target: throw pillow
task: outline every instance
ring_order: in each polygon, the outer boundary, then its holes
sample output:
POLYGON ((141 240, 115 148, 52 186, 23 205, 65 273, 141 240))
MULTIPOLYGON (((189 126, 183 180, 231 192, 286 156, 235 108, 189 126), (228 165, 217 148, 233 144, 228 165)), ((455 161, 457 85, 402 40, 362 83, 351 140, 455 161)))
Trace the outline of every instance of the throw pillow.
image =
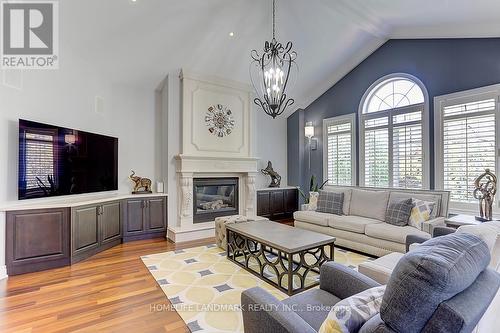
POLYGON ((327 191, 319 191, 318 202, 316 211, 318 212, 329 213, 339 215, 343 215, 343 209, 344 193, 338 193, 327 191))
POLYGON ((317 209, 317 205, 318 201, 319 192, 309 192, 309 206, 308 210, 314 211, 317 209))
POLYGON ((321 326, 319 332, 322 333, 347 333, 358 332, 363 325, 371 318, 379 313, 383 297, 385 290, 385 286, 379 286, 364 291, 343 300, 334 305, 327 317, 321 326))
POLYGON ((428 221, 431 217, 431 215, 435 206, 435 202, 430 202, 418 199, 412 198, 414 206, 411 212, 410 217, 408 221, 408 225, 412 226, 422 231, 422 223, 428 221))
POLYGON ((412 208, 413 208, 413 199, 412 198, 404 200, 390 203, 387 209, 385 222, 392 225, 399 226, 406 226, 408 223, 412 208))

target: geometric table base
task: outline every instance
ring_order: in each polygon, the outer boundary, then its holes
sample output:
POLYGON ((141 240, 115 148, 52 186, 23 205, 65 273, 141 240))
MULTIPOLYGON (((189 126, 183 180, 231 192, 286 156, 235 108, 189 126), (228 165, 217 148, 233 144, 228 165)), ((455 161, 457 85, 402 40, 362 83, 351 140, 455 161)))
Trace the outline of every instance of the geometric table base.
POLYGON ((286 293, 290 296, 318 285, 319 283, 319 269, 322 264, 326 262, 334 259, 334 242, 320 246, 316 246, 293 253, 288 253, 274 248, 269 245, 240 234, 230 229, 226 229, 228 242, 227 251, 227 258, 251 273, 257 276, 286 293))

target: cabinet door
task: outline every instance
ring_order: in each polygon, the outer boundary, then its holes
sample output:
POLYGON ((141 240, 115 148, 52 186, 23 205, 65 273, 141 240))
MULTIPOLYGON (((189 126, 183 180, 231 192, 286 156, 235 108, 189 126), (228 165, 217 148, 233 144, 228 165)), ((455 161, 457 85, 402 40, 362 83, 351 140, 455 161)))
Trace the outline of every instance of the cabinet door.
POLYGON ((296 211, 298 210, 298 190, 296 189, 287 189, 289 190, 285 190, 285 210, 287 214, 292 214, 296 211))
POLYGON ((284 197, 284 191, 280 190, 273 190, 275 191, 271 191, 271 206, 272 214, 273 218, 279 218, 283 216, 285 212, 284 197))
POLYGON ((124 235, 131 235, 144 232, 145 228, 145 216, 144 208, 145 204, 143 199, 130 199, 125 201, 124 206, 123 214, 124 224, 124 235))
POLYGON ((270 206, 271 208, 270 197, 270 192, 268 191, 258 191, 257 194, 257 215, 259 216, 268 217, 271 215, 271 211, 270 206))
POLYGON ((151 199, 147 199, 146 210, 147 208, 147 229, 151 231, 166 231, 166 215, 165 202, 164 198, 153 198, 151 199))
POLYGON ((101 238, 101 244, 104 244, 118 240, 121 238, 120 202, 113 202, 111 203, 107 203, 102 205, 100 220, 101 238))
POLYGON ((60 209, 31 210, 7 212, 6 221, 6 259, 7 273, 10 275, 22 274, 51 268, 60 267, 68 264, 70 256, 70 243, 69 234, 70 226, 69 209, 64 208, 60 209))
POLYGON ((84 207, 80 207, 73 209, 72 220, 72 251, 73 255, 77 254, 97 248, 99 245, 99 234, 98 211, 98 206, 88 206, 84 207))

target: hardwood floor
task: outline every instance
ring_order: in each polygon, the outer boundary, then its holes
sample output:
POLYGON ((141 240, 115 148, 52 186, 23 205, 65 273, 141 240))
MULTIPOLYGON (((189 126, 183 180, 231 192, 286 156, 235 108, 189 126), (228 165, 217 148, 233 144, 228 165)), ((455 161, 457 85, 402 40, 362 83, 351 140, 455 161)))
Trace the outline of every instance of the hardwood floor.
POLYGON ((0 332, 131 332, 190 332, 179 315, 174 310, 154 311, 155 308, 168 309, 169 301, 141 261, 140 256, 213 243, 213 239, 177 244, 161 239, 125 243, 103 252, 73 266, 16 276, 0 281, 0 332))

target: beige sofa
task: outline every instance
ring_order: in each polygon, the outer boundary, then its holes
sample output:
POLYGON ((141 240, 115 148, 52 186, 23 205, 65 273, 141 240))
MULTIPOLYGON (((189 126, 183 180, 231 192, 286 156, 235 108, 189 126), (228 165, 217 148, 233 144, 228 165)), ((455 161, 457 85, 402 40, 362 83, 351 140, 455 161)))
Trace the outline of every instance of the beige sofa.
POLYGON ((348 187, 326 186, 324 190, 344 193, 343 216, 306 210, 294 212, 295 227, 320 232, 337 237, 336 245, 367 253, 378 257, 394 252, 404 253, 406 249, 406 237, 411 234, 429 238, 434 226, 444 226, 446 217, 448 212, 449 192, 445 191, 415 190, 348 187), (409 198, 415 198, 436 203, 430 220, 424 223, 422 230, 409 226, 400 227, 385 223, 385 213, 390 202, 403 200, 409 198))

